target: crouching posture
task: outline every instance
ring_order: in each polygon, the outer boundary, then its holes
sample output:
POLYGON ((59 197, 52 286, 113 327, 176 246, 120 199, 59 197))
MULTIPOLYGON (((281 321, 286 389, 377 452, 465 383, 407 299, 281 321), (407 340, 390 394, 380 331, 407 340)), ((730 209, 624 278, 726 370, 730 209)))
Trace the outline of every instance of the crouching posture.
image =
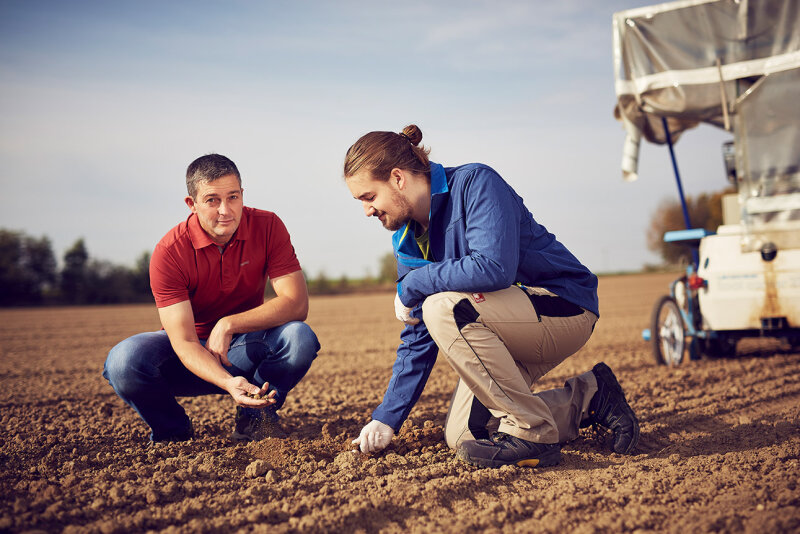
POLYGON ((393 230, 393 249, 399 265, 395 313, 405 324, 392 376, 382 402, 355 441, 363 453, 384 449, 418 400, 440 350, 459 377, 445 425, 445 438, 461 459, 479 466, 498 467, 503 465, 542 466, 556 465, 561 459, 561 443, 577 437, 580 427, 597 424, 612 430, 614 452, 632 453, 639 437, 638 421, 611 369, 603 363, 567 381, 563 388, 531 393, 536 381, 587 343, 598 317, 597 278, 543 226, 537 223, 515 191, 492 168, 478 163, 448 168, 429 161, 419 128, 412 124, 399 133, 374 131, 361 137, 347 152, 343 174, 351 194, 362 203, 366 216, 378 218, 386 229, 393 230), (498 431, 490 435, 487 426, 493 416, 499 419, 498 431))
POLYGON ((138 334, 119 343, 109 352, 103 374, 120 397, 134 409, 151 428, 151 441, 182 441, 194 436, 191 421, 174 397, 229 393, 237 405, 233 438, 242 441, 283 434, 277 413, 289 392, 306 374, 320 347, 314 332, 304 322, 309 307, 306 284, 287 229, 274 213, 243 206, 240 174, 234 163, 223 155, 209 154, 190 163, 186 176, 188 195, 184 200, 191 212, 188 218, 165 235, 155 248, 150 263, 151 285, 163 330, 138 334), (265 302, 264 293, 268 278, 277 296, 265 302))

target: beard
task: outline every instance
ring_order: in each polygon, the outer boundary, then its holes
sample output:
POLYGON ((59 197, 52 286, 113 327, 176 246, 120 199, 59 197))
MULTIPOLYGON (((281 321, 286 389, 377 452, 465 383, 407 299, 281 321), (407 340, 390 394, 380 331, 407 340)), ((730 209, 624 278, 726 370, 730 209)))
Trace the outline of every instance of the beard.
POLYGON ((396 215, 390 215, 386 212, 382 212, 375 216, 382 217, 381 224, 388 230, 395 231, 407 224, 412 217, 412 207, 409 201, 398 192, 393 192, 392 197, 392 203, 394 204, 396 211, 396 215))

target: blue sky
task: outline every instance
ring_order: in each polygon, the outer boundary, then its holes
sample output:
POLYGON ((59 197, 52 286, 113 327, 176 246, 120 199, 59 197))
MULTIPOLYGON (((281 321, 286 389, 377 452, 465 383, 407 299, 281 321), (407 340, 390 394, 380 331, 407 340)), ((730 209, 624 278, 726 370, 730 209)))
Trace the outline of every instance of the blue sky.
MULTIPOLYGON (((492 165, 518 191, 535 217, 594 271, 631 270, 659 260, 646 249, 645 232, 652 213, 663 199, 677 198, 667 147, 643 144, 638 182, 623 183, 619 169, 624 132, 615 119, 611 38, 611 13, 652 3, 636 1, 446 1, 362 2, 272 1, 194 2, 0 0, 0 178, 6 199, 0 227, 50 237, 58 258, 77 239, 83 237, 92 257, 129 265, 186 216, 184 172, 190 160, 213 151, 232 157, 242 172, 245 204, 276 212, 288 226, 301 264, 309 275, 360 277, 377 271, 378 258, 391 250, 389 233, 374 219, 367 219, 341 180, 344 152, 360 135, 372 130, 398 130, 412 122, 420 126, 433 161, 449 166, 477 161, 492 165)), ((687 194, 720 190, 725 184, 720 145, 730 135, 705 125, 684 135, 675 147, 687 194)))

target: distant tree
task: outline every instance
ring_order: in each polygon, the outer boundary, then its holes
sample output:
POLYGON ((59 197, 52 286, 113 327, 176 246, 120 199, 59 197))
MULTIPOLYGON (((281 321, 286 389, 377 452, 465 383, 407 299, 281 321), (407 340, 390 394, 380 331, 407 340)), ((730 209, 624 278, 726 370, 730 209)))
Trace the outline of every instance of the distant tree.
POLYGON ((127 268, 115 265, 108 261, 91 259, 88 263, 85 270, 83 302, 94 304, 107 304, 134 301, 135 297, 132 284, 133 272, 127 268))
POLYGON ((363 282, 365 285, 369 285, 375 282, 375 280, 370 269, 366 267, 364 275, 363 282))
POLYGON ((379 258, 378 279, 379 282, 394 282, 397 277, 397 263, 393 253, 387 253, 379 258))
POLYGON ((342 292, 347 292, 349 289, 349 281, 347 276, 346 275, 342 275, 342 276, 339 280, 337 286, 337 291, 342 292))
POLYGON ((61 281, 60 286, 62 299, 67 303, 78 304, 86 303, 88 299, 87 290, 87 268, 89 257, 83 238, 76 241, 71 248, 66 251, 64 255, 64 266, 61 272, 61 281))
POLYGON ((0 305, 36 304, 41 302, 46 294, 56 282, 56 261, 52 249, 50 241, 47 237, 36 238, 28 236, 21 232, 0 229, 0 305))
POLYGON ((321 294, 331 293, 331 284, 329 280, 324 271, 321 270, 313 284, 313 288, 316 293, 321 294))
POLYGON ((22 243, 22 235, 18 232, 14 232, 2 229, 0 233, 0 302, 4 305, 10 305, 22 303, 31 296, 25 286, 25 275, 22 265, 23 250, 22 243))
POLYGON ((26 253, 27 261, 25 268, 33 278, 35 287, 40 291, 47 292, 53 289, 57 280, 57 265, 56 258, 53 251, 50 239, 43 235, 41 238, 27 237, 24 240, 24 249, 26 253))
MULTIPOLYGON (((679 199, 669 199, 661 202, 651 218, 647 233, 647 243, 648 249, 660 255, 665 263, 672 265, 678 264, 689 255, 689 250, 685 245, 670 243, 665 243, 663 239, 665 232, 669 231, 686 229, 682 209, 679 199)), ((722 196, 734 191, 730 188, 714 193, 703 193, 695 197, 687 196, 686 201, 690 220, 693 228, 704 228, 714 232, 722 222, 722 196)))
POLYGON ((152 297, 150 285, 149 269, 149 265, 151 257, 151 253, 147 251, 142 253, 136 261, 134 269, 132 273, 132 289, 135 295, 143 299, 148 299, 152 297))

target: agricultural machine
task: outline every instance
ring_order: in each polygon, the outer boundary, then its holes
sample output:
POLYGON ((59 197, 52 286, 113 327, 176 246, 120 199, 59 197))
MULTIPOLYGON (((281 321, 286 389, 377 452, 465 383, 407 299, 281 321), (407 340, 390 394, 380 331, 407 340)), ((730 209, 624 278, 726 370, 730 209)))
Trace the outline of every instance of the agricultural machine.
POLYGON ((800 349, 800 0, 682 0, 615 13, 613 19, 613 45, 617 104, 614 112, 626 130, 622 169, 625 180, 636 180, 640 139, 668 146, 687 229, 667 232, 664 241, 688 245, 692 257, 684 274, 671 283, 668 294, 656 301, 650 328, 642 336, 651 341, 656 362, 672 366, 682 364, 687 347, 690 359, 735 354, 738 341, 747 337, 773 337, 800 349), (733 140, 722 145, 723 159, 727 177, 738 193, 723 196, 723 223, 714 232, 691 226, 673 146, 683 132, 701 123, 711 124, 731 132, 733 140))

